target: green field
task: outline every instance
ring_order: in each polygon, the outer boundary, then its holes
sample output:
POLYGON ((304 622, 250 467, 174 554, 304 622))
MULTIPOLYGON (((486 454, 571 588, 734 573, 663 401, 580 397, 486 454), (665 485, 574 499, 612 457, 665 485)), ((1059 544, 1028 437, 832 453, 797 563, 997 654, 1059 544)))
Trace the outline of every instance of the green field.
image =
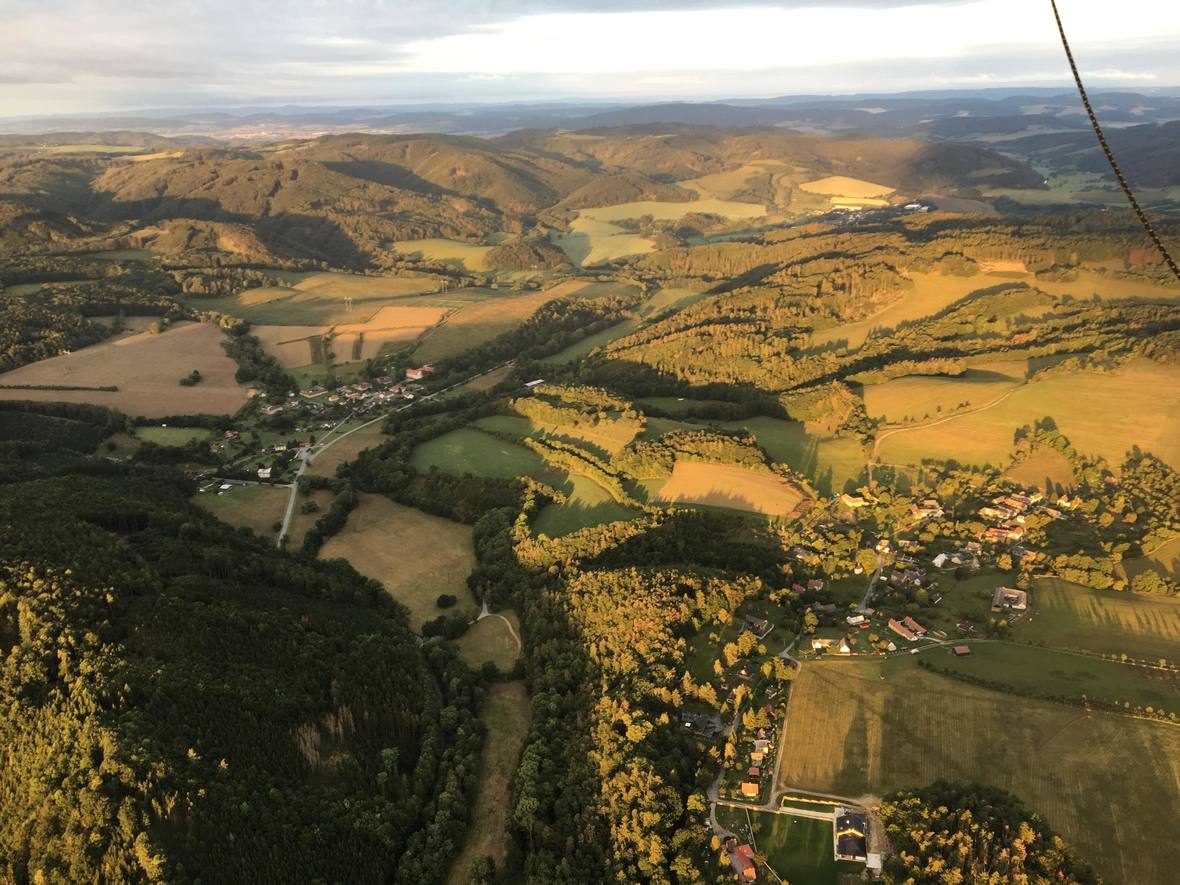
POLYGON ((1054 579, 1043 579, 1036 582, 1030 598, 1032 614, 1015 628, 1014 637, 1023 641, 1039 642, 1057 648, 1076 649, 1110 655, 1126 654, 1135 659, 1180 662, 1180 599, 1089 588, 1054 579))
POLYGON ((1124 560, 1121 567, 1129 578, 1149 569, 1154 570, 1163 576, 1170 577, 1174 579, 1180 576, 1180 536, 1177 536, 1154 548, 1148 554, 1124 560))
POLYGON ((1139 359, 1110 372, 1082 371, 1057 374, 1020 386, 991 407, 911 428, 883 431, 878 437, 878 453, 883 463, 919 465, 923 459, 952 460, 974 464, 1003 464, 1010 458, 1015 430, 1045 417, 1051 417, 1080 453, 1105 456, 1115 466, 1122 463, 1128 450, 1135 445, 1175 467, 1180 465, 1180 434, 1175 433, 1180 407, 1180 368, 1139 359))
POLYGON ((966 406, 980 406, 1014 389, 1024 381, 1026 362, 1022 360, 995 364, 994 367, 974 367, 957 376, 908 376, 864 387, 862 393, 866 411, 870 417, 884 419, 889 425, 932 419, 966 406))
POLYGON ((289 497, 289 489, 264 485, 236 485, 224 492, 212 490, 197 495, 193 500, 221 520, 235 526, 249 528, 261 536, 274 538, 273 525, 282 520, 289 497))
POLYGON ((487 253, 493 247, 454 240, 438 238, 396 242, 392 246, 392 250, 398 254, 440 262, 450 265, 457 265, 468 270, 486 270, 485 258, 487 253))
POLYGON ((750 817, 758 850, 766 855, 768 864, 780 878, 794 885, 836 885, 843 873, 859 875, 864 869, 864 864, 836 861, 833 852, 833 827, 830 821, 784 814, 751 811, 750 817))
POLYGON ((565 480, 555 484, 568 496, 565 504, 550 504, 541 509, 533 524, 533 532, 551 537, 559 537, 584 528, 620 520, 632 519, 639 515, 637 511, 617 503, 609 493, 590 478, 575 474, 568 474, 565 480))
POLYGON ((477 669, 487 662, 493 662, 504 674, 511 671, 521 652, 519 620, 514 612, 507 610, 478 619, 456 642, 460 655, 471 668, 477 669))
POLYGON ((562 365, 574 362, 590 354, 594 349, 632 332, 639 326, 639 321, 635 319, 628 319, 597 333, 588 335, 581 340, 552 356, 545 358, 540 362, 555 365, 562 365))
POLYGON ((944 648, 925 651, 921 657, 940 668, 964 675, 1002 683, 1021 693, 1039 697, 1067 697, 1125 704, 1180 714, 1180 674, 1037 647, 1000 643, 981 642, 971 645, 972 655, 957 658, 944 648))
POLYGON ((783 741, 784 751, 779 786, 856 797, 921 786, 940 779, 985 783, 1015 793, 1090 859, 1107 881, 1161 885, 1174 881, 1174 862, 1159 846, 1170 845, 1180 813, 1180 728, 982 689, 920 669, 909 655, 882 662, 806 662, 792 687, 783 741))
POLYGON ((481 476, 509 479, 538 472, 546 467, 541 457, 525 447, 504 441, 474 428, 461 428, 426 442, 416 448, 411 457, 411 466, 420 471, 426 471, 433 467, 443 472, 461 476, 468 473, 481 476))
POLYGON ((136 428, 135 435, 140 440, 163 446, 183 446, 194 440, 210 440, 213 432, 206 428, 171 427, 165 426, 141 426, 136 428))

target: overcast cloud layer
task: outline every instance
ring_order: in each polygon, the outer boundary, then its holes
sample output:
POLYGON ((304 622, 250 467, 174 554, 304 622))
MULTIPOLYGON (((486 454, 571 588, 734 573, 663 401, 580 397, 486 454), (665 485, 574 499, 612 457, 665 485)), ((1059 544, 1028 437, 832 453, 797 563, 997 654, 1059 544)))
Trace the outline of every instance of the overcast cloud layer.
MULTIPOLYGON (((1047 0, 935 0, 920 5, 892 0, 782 0, 775 2, 708 0, 309 0, 187 0, 165 3, 154 0, 4 0, 0 33, 0 116, 155 107, 189 107, 276 103, 384 104, 577 98, 678 99, 987 86, 1065 84, 1068 77, 1047 0)), ((1143 88, 1180 84, 1180 4, 1155 0, 1059 0, 1083 69, 1094 85, 1143 88)))

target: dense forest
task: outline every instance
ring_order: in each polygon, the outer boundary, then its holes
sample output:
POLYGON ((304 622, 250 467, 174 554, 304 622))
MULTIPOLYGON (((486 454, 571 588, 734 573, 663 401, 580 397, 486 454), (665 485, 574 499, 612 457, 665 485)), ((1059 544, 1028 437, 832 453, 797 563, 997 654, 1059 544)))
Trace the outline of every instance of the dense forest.
MULTIPOLYGON (((4 649, 0 742, 9 753, 0 778, 0 878, 16 883, 50 881, 292 882, 432 882, 462 839, 482 732, 474 714, 480 690, 470 672, 438 641, 418 644, 402 611, 378 586, 344 565, 288 556, 191 506, 189 482, 167 468, 125 466, 40 444, 0 441, 0 462, 6 466, 0 491, 0 648, 4 649)), ((23 410, 24 427, 40 417, 23 410)))

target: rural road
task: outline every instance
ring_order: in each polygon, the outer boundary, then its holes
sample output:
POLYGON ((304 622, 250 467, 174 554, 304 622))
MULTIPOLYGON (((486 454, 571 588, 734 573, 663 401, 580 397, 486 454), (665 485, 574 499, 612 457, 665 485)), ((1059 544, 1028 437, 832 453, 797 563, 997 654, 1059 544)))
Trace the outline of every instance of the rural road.
MULTIPOLYGON (((307 466, 319 455, 336 443, 356 432, 386 419, 389 415, 410 409, 417 403, 432 399, 471 382, 490 373, 512 364, 515 360, 509 360, 441 389, 386 412, 325 442, 321 440, 319 444, 303 447, 300 451, 301 464, 290 487, 291 489, 282 526, 275 545, 281 547, 286 536, 298 493, 298 483, 307 466)), ((326 433, 325 438, 332 436, 339 427, 351 418, 351 414, 326 433)), ((508 628, 512 630, 511 623, 508 628)))

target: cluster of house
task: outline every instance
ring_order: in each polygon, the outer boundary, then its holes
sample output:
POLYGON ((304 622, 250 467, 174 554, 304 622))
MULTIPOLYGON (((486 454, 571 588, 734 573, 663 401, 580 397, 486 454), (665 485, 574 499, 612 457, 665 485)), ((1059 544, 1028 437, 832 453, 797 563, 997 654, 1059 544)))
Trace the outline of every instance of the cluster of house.
POLYGON ((1011 493, 998 496, 977 511, 980 516, 991 523, 981 536, 984 541, 995 544, 1014 543, 1021 541, 1025 534, 1024 524, 1027 516, 1034 509, 1054 519, 1063 518, 1062 510, 1073 510, 1082 502, 1064 494, 1056 500, 1056 508, 1045 503, 1043 493, 1033 491, 1027 494, 1011 493))
POLYGON ((768 732, 764 729, 759 729, 750 753, 747 774, 748 780, 743 781, 738 788, 743 799, 757 800, 761 791, 760 778, 774 748, 768 732))

